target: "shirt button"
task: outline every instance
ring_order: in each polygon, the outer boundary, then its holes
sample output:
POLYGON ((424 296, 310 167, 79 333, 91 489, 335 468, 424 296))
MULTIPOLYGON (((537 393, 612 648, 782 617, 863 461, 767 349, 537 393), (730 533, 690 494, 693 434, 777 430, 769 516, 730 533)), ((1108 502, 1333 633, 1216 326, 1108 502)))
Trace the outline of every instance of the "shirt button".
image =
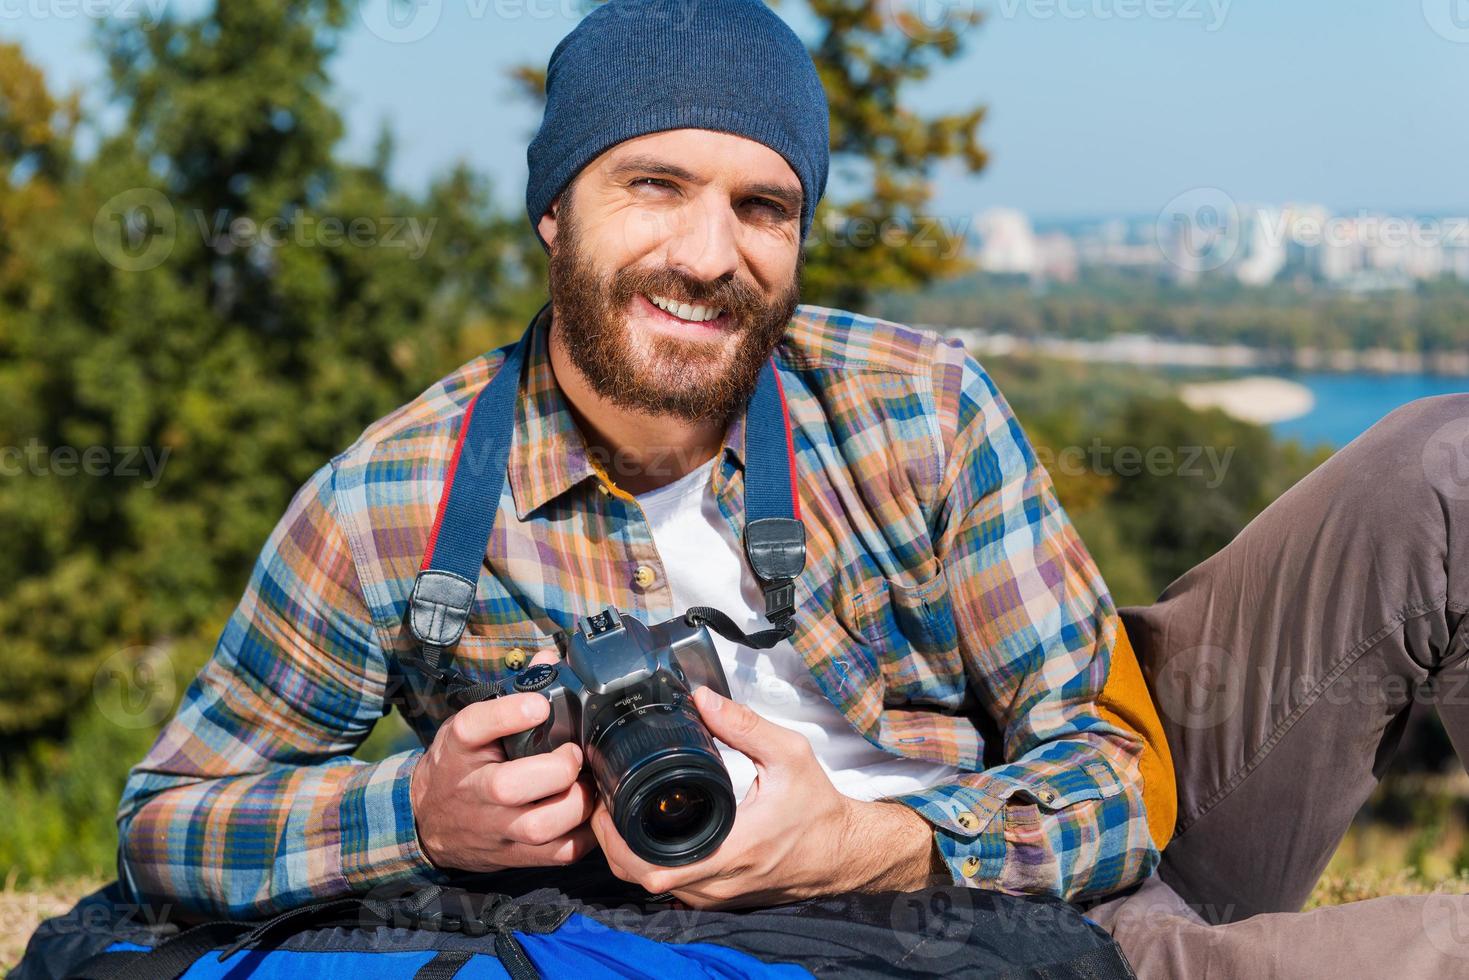
POLYGON ((1056 793, 1048 789, 1040 789, 1036 795, 1041 802, 1048 805, 1053 803, 1056 799, 1056 793))
POLYGON ((645 565, 641 565, 635 570, 634 581, 637 586, 642 589, 647 589, 651 587, 656 580, 656 573, 652 567, 645 565))
POLYGON ((980 866, 980 858, 971 856, 964 859, 961 865, 961 871, 964 877, 972 878, 978 873, 980 866))
POLYGON ((519 671, 525 664, 527 660, 527 655, 525 650, 521 648, 514 648, 506 655, 504 663, 507 668, 513 671, 519 671))
POLYGON ((979 822, 976 816, 972 812, 966 811, 962 811, 957 818, 958 822, 963 829, 972 831, 978 828, 979 822))

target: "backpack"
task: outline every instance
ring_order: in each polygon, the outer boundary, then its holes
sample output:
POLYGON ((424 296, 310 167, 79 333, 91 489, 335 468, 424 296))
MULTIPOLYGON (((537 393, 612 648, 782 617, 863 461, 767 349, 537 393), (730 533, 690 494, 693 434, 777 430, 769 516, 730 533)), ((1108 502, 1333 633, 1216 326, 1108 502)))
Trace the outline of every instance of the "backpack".
POLYGON ((10 980, 198 980, 256 978, 471 980, 544 977, 719 978, 723 980, 783 980, 813 977, 950 977, 1016 980, 1133 980, 1134 975, 1112 938, 1072 906, 1056 898, 1011 895, 951 885, 906 893, 846 894, 772 908, 737 912, 691 910, 616 880, 595 856, 565 869, 525 869, 468 879, 462 884, 379 891, 308 905, 259 922, 188 920, 168 906, 129 902, 116 882, 86 898, 68 913, 41 923, 10 980))

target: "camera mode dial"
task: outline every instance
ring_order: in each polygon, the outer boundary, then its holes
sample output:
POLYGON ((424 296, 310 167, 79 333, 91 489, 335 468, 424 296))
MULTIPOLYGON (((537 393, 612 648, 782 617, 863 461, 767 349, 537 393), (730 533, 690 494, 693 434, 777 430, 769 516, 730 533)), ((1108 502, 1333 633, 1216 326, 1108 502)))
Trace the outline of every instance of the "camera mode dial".
POLYGON ((549 687, 556 679, 559 671, 555 665, 543 663, 531 666, 516 676, 512 685, 516 692, 537 692, 549 687))

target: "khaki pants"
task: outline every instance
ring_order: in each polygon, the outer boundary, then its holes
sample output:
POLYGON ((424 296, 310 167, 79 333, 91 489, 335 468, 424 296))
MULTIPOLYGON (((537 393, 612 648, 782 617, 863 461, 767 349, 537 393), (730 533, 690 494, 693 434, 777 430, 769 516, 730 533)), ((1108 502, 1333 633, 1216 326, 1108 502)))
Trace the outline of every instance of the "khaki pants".
POLYGON ((1421 400, 1396 411, 1341 451, 1259 515, 1226 548, 1173 583, 1153 606, 1121 610, 1162 717, 1175 762, 1180 804, 1177 829, 1157 873, 1140 890, 1093 907, 1087 914, 1114 934, 1142 978, 1389 977, 1469 977, 1469 896, 1387 897, 1303 913, 1298 911, 1390 760, 1414 700, 1434 702, 1462 760, 1469 760, 1469 407, 1469 394, 1421 400))

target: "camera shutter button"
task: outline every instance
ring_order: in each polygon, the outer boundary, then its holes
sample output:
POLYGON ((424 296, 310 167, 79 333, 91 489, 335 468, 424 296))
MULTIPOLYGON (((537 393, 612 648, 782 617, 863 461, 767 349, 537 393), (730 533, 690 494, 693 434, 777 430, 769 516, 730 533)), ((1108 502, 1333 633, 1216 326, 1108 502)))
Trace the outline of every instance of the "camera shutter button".
POLYGON ((558 675, 558 668, 552 664, 542 663, 533 665, 521 673, 514 679, 513 686, 516 692, 536 692, 545 689, 555 681, 558 675))

